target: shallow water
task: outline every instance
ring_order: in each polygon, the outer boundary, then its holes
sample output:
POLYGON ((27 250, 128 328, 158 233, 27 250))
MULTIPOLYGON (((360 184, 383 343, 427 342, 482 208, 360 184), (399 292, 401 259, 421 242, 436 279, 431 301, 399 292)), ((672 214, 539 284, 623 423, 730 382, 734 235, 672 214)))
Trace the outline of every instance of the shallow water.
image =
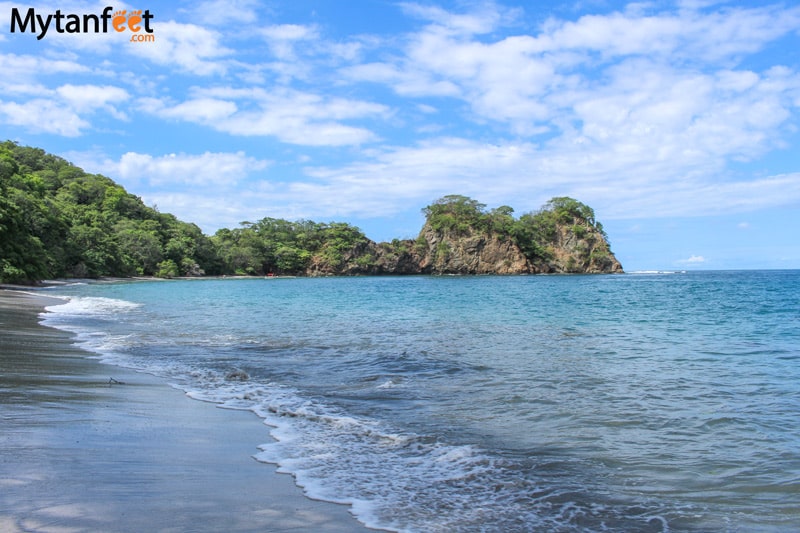
POLYGON ((71 298, 68 304, 49 308, 44 322, 79 333, 79 341, 111 362, 165 376, 194 397, 257 412, 273 427, 276 443, 266 443, 257 457, 292 473, 311 497, 353 504, 354 513, 368 525, 408 531, 784 531, 800 528, 800 270, 593 276, 433 277, 213 280, 78 285, 49 291, 71 298), (250 375, 246 381, 225 378, 238 369, 250 375))

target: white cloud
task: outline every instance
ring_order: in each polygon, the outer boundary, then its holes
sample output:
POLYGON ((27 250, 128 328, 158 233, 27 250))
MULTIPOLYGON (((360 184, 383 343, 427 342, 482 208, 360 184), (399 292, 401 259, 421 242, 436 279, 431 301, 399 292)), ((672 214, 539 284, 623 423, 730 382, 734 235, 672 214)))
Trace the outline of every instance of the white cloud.
POLYGON ((265 174, 274 162, 249 156, 242 152, 206 152, 198 154, 176 153, 158 155, 136 152, 126 152, 117 159, 110 159, 99 151, 67 152, 65 158, 87 171, 107 175, 125 187, 128 191, 141 196, 146 205, 156 205, 160 211, 176 215, 180 219, 198 224, 205 232, 212 233, 222 227, 233 227, 246 218, 261 218, 268 215, 264 208, 271 203, 270 193, 273 189, 265 174))
POLYGON ((413 147, 395 147, 376 153, 372 160, 341 168, 307 168, 307 172, 315 181, 294 185, 309 202, 323 202, 334 197, 338 212, 350 212, 363 216, 377 216, 395 213, 406 205, 419 205, 439 196, 456 192, 470 196, 487 203, 514 203, 517 208, 526 208, 519 201, 511 202, 510 198, 531 200, 530 210, 542 204, 553 184, 544 177, 537 179, 536 166, 536 148, 529 144, 510 144, 495 145, 454 138, 440 138, 423 142, 413 147))
POLYGON ((169 108, 164 108, 162 103, 159 102, 154 110, 165 116, 195 122, 210 124, 226 119, 232 115, 237 111, 237 107, 235 103, 229 101, 212 98, 195 98, 197 99, 188 100, 169 108))
POLYGON ((237 227, 239 223, 249 218, 261 219, 267 214, 249 217, 248 196, 231 191, 225 191, 225 201, 221 202, 218 195, 206 193, 172 191, 174 192, 151 192, 142 196, 142 200, 148 205, 157 207, 159 211, 171 213, 181 220, 196 223, 206 234, 213 234, 216 230, 224 227, 229 228, 237 227))
POLYGON ((7 88, 6 95, 11 96, 26 97, 35 96, 35 98, 22 102, 0 100, 0 121, 17 126, 21 126, 32 132, 50 133, 70 137, 77 137, 92 125, 86 120, 87 116, 100 111, 118 120, 126 120, 126 114, 117 107, 129 98, 128 92, 115 86, 81 85, 66 84, 51 90, 41 85, 15 85, 7 88))
POLYGON ((182 187, 189 185, 199 188, 232 187, 241 181, 253 172, 267 168, 270 162, 246 156, 244 152, 239 151, 235 153, 218 153, 206 152, 200 155, 184 154, 170 154, 157 157, 147 154, 132 152, 124 153, 118 162, 105 163, 112 173, 125 183, 133 183, 142 181, 153 187, 162 188, 182 187))
POLYGON ((760 49, 768 42, 797 29, 800 18, 800 8, 784 9, 772 6, 754 8, 734 8, 708 13, 703 13, 690 9, 646 15, 634 8, 624 12, 617 12, 606 15, 586 15, 574 22, 549 21, 541 38, 543 48, 549 51, 568 49, 596 51, 605 59, 631 55, 645 55, 651 57, 668 57, 672 60, 717 61, 740 54, 752 53, 760 49))
POLYGON ((194 98, 173 106, 151 100, 149 112, 205 125, 230 134, 244 136, 274 136, 286 143, 313 146, 331 146, 354 145, 375 141, 378 137, 366 128, 347 125, 341 121, 385 116, 390 112, 385 106, 365 101, 323 96, 316 94, 286 89, 267 91, 260 89, 221 88, 194 89, 194 98))
POLYGON ((346 78, 359 82, 368 82, 381 83, 391 86, 396 93, 402 96, 418 97, 425 96, 449 96, 456 97, 460 96, 461 90, 456 83, 450 81, 438 80, 434 74, 412 68, 401 69, 387 63, 367 63, 343 68, 341 72, 346 78))
POLYGON ((319 37, 317 28, 312 26, 293 24, 282 24, 269 26, 263 29, 262 33, 268 40, 279 41, 297 41, 302 40, 315 39, 319 37))
POLYGON ((277 58, 284 61, 292 60, 296 58, 295 45, 301 42, 318 40, 320 36, 317 28, 313 26, 300 25, 294 24, 277 25, 269 26, 260 31, 268 42, 273 55, 277 58))
POLYGON ((81 118, 74 110, 64 106, 53 100, 34 99, 23 103, 9 102, 0 101, 0 115, 6 123, 16 126, 21 126, 33 132, 51 133, 68 137, 75 137, 81 135, 82 131, 90 126, 88 122, 81 118))
POLYGON ((222 58, 229 56, 233 51, 221 44, 222 36, 219 32, 197 25, 172 21, 159 22, 154 32, 155 42, 134 43, 127 49, 133 54, 147 59, 158 65, 176 67, 184 71, 201 76, 226 73, 228 66, 222 58))
POLYGON ((480 35, 499 24, 500 17, 484 17, 485 26, 475 20, 452 18, 440 9, 405 4, 405 9, 435 22, 408 36, 403 54, 392 59, 353 66, 343 72, 352 80, 386 84, 402 97, 450 97, 466 102, 474 114, 474 122, 496 124, 522 139, 492 147, 475 142, 466 150, 454 147, 451 141, 433 140, 419 146, 388 148, 372 161, 326 171, 332 188, 344 187, 355 180, 368 189, 368 176, 390 175, 400 183, 412 183, 421 174, 429 191, 451 188, 446 192, 491 190, 505 198, 551 190, 604 206, 613 217, 692 215, 744 211, 800 201, 800 187, 795 175, 766 176, 733 182, 726 168, 733 161, 751 161, 781 146, 800 105, 800 75, 789 67, 769 66, 760 71, 736 68, 740 59, 800 27, 800 9, 772 7, 750 9, 732 8, 706 14, 689 9, 645 14, 652 8, 642 4, 623 12, 583 17, 574 22, 550 19, 537 34, 493 38, 480 35), (513 144, 519 152, 512 165, 502 154, 513 144), (461 165, 481 153, 490 164, 461 165), (418 162, 428 161, 429 167, 407 171, 418 162), (425 157, 432 151, 438 153, 434 161, 425 157), (492 187, 481 187, 493 177, 492 187))
MULTIPOLYGON (((350 80, 386 84, 402 96, 450 96, 466 101, 479 119, 508 125, 510 133, 526 135, 564 131, 565 125, 576 119, 574 106, 589 96, 605 93, 621 94, 620 103, 623 110, 636 105, 637 100, 624 101, 633 92, 641 98, 655 102, 668 91, 670 79, 637 87, 641 77, 662 71, 678 81, 690 82, 693 77, 722 77, 712 91, 745 91, 752 87, 754 72, 732 70, 741 55, 756 52, 772 41, 800 28, 800 8, 782 10, 772 7, 749 9, 738 8, 707 14, 686 10, 645 15, 636 10, 583 17, 574 22, 550 19, 538 34, 509 36, 493 40, 472 35, 492 30, 505 19, 501 10, 490 4, 474 14, 454 15, 435 7, 404 4, 406 10, 435 22, 407 36, 404 54, 394 59, 356 65, 343 71, 350 80)), ((684 85, 670 97, 674 104, 691 105, 697 87, 684 85)), ((719 98, 722 94, 701 92, 703 99, 719 98)), ((786 116, 779 108, 765 111, 778 111, 776 121, 786 116)), ((777 115, 755 111, 752 115, 767 117, 777 115)), ((664 105, 661 118, 674 109, 664 105)))
POLYGON ((155 155, 138 152, 126 152, 117 159, 107 158, 100 151, 66 152, 65 157, 87 171, 108 175, 131 192, 141 196, 146 205, 157 206, 160 211, 173 214, 182 220, 197 223, 207 234, 223 227, 234 228, 243 220, 256 220, 269 215, 294 219, 314 214, 297 210, 302 201, 287 194, 287 183, 273 182, 269 172, 273 162, 249 156, 243 152, 207 152, 198 154, 178 153, 155 155))
POLYGON ((484 34, 490 32, 502 24, 510 22, 519 16, 519 10, 507 8, 498 5, 492 2, 488 2, 483 5, 475 5, 476 9, 472 12, 460 14, 451 13, 437 6, 426 5, 410 2, 405 2, 398 5, 407 13, 418 18, 432 22, 436 27, 441 28, 451 33, 468 35, 475 34, 484 34))
POLYGON ((129 95, 127 91, 118 87, 111 86, 83 85, 78 85, 66 84, 57 88, 56 92, 61 99, 77 112, 84 112, 102 109, 120 119, 126 119, 126 115, 118 110, 115 104, 120 104, 129 99, 129 95))
POLYGON ((6 85, 30 82, 41 76, 55 76, 76 74, 90 72, 89 68, 77 61, 58 59, 52 59, 31 55, 20 55, 12 54, 0 54, 0 72, 4 73, 0 80, 0 87, 5 87, 6 85))
POLYGON ((677 261, 679 262, 677 263, 686 264, 701 264, 706 262, 706 259, 702 256, 695 255, 691 255, 689 258, 677 261))
POLYGON ((340 212, 371 216, 396 212, 404 205, 428 201, 441 195, 453 193, 465 194, 492 205, 510 204, 522 212, 536 209, 552 196, 568 195, 592 205, 604 219, 712 215, 751 211, 771 206, 800 203, 800 174, 777 175, 746 181, 720 182, 713 173, 692 174, 690 167, 682 170, 682 174, 672 175, 666 162, 648 166, 638 159, 618 161, 614 154, 605 154, 601 151, 585 151, 581 145, 566 145, 545 149, 531 143, 518 142, 491 144, 456 138, 436 138, 408 147, 394 147, 374 152, 370 158, 344 167, 307 167, 306 172, 314 180, 296 186, 309 201, 325 205, 327 198, 335 197, 340 212))

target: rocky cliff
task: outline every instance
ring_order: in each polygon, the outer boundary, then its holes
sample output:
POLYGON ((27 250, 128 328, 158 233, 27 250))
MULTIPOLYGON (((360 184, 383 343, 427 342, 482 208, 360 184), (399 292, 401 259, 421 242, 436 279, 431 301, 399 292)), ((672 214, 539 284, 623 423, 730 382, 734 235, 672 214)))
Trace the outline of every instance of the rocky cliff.
POLYGON ((622 273, 623 269, 621 264, 611 252, 610 247, 604 235, 593 228, 582 225, 561 225, 556 228, 556 237, 551 245, 552 249, 551 259, 541 266, 541 271, 571 273, 622 273))
POLYGON ((515 240, 506 236, 472 230, 464 234, 456 234, 434 230, 426 224, 420 235, 420 240, 425 242, 425 252, 419 257, 418 272, 430 274, 524 274, 547 273, 623 273, 623 267, 611 252, 606 238, 594 229, 575 230, 575 225, 560 225, 556 227, 555 236, 551 241, 544 243, 544 253, 540 257, 527 257, 515 240))
POLYGON ((447 196, 425 209, 427 219, 416 240, 395 240, 390 243, 378 243, 365 239, 341 253, 333 263, 319 255, 314 257, 305 271, 306 275, 455 274, 465 275, 494 274, 577 273, 622 273, 622 266, 612 253, 602 225, 596 222, 591 208, 570 198, 554 198, 539 211, 514 219, 510 214, 514 211, 506 206, 487 212, 484 205, 462 196, 447 196))
POLYGON ((457 274, 514 274, 531 272, 529 262, 517 245, 507 236, 471 229, 461 234, 448 231, 436 231, 427 223, 421 231, 418 241, 425 244, 424 253, 420 259, 419 270, 426 273, 457 274))

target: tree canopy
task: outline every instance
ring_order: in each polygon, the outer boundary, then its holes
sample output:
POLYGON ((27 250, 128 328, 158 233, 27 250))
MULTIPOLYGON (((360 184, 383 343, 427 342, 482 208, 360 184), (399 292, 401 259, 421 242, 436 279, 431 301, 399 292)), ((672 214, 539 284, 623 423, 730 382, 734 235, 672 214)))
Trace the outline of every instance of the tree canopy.
POLYGON ((10 141, 0 144, 0 281, 19 282, 55 277, 81 277, 159 275, 181 275, 219 272, 216 252, 210 240, 196 225, 180 221, 171 214, 164 214, 144 205, 140 198, 129 193, 107 177, 87 173, 64 160, 37 148, 22 147, 10 141))
POLYGON ((272 218, 265 218, 255 223, 243 222, 240 228, 219 230, 212 239, 220 255, 224 272, 243 275, 286 274, 301 274, 310 265, 312 258, 317 258, 320 264, 328 266, 331 270, 335 270, 342 264, 344 253, 369 240, 358 228, 345 223, 320 223, 304 220, 294 222, 272 218))
MULTIPOLYGON (((20 283, 50 278, 155 276, 166 277, 232 274, 249 275, 360 272, 391 272, 385 264, 394 264, 404 272, 414 272, 413 262, 424 254, 427 243, 421 235, 417 242, 397 240, 377 245, 368 239, 358 227, 339 222, 320 223, 308 220, 289 221, 270 217, 254 222, 242 222, 238 228, 218 230, 214 236, 205 236, 197 225, 178 220, 174 215, 160 212, 105 176, 87 173, 63 159, 36 148, 19 146, 12 141, 0 142, 0 282, 20 283)), ((591 208, 569 197, 555 197, 538 210, 515 218, 513 208, 504 205, 487 211, 486 205, 463 195, 447 195, 423 209, 427 227, 455 238, 481 233, 514 241, 531 262, 550 260, 559 227, 568 227, 574 236, 588 239, 597 232, 606 237, 591 208)), ((610 253, 594 246, 594 254, 610 253)))
POLYGON ((174 215, 159 212, 105 176, 87 173, 63 159, 36 148, 19 146, 12 141, 0 143, 0 282, 15 283, 62 277, 196 276, 206 274, 301 274, 315 257, 319 265, 334 270, 342 263, 345 253, 369 239, 357 228, 345 223, 320 223, 304 220, 293 222, 267 217, 255 223, 243 222, 239 228, 219 230, 213 237, 205 236, 197 225, 178 220, 174 215))
POLYGON ((502 238, 513 239, 530 261, 546 261, 552 259, 552 249, 557 237, 558 226, 568 226, 573 234, 582 239, 593 231, 598 233, 608 240, 601 224, 595 221, 594 209, 570 197, 554 197, 537 211, 524 214, 516 220, 513 215, 514 209, 508 206, 503 206, 486 211, 486 205, 465 196, 448 194, 422 210, 426 217, 426 224, 435 231, 451 232, 457 235, 463 235, 473 232, 490 232, 502 238))

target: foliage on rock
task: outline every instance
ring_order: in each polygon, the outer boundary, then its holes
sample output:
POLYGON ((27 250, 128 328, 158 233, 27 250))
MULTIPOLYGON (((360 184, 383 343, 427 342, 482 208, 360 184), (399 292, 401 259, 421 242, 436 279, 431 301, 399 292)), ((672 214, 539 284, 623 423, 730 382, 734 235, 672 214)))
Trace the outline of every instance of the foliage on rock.
POLYGON ((519 219, 514 219, 512 207, 504 206, 487 211, 485 205, 466 197, 454 195, 444 197, 422 210, 427 218, 418 242, 425 250, 422 268, 433 273, 479 274, 486 273, 510 274, 515 273, 583 273, 622 272, 622 267, 611 252, 607 237, 601 224, 595 220, 595 213, 589 206, 569 197, 554 197, 538 211, 522 215, 519 219))

